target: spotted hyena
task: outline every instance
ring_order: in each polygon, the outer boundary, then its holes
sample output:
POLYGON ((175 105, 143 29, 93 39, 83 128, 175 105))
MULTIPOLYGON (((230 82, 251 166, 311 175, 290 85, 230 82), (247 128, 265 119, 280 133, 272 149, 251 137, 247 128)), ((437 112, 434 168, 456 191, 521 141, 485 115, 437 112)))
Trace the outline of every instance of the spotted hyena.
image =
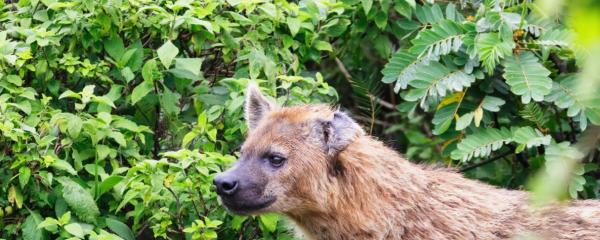
POLYGON ((528 236, 535 236, 539 239, 600 239, 600 202, 594 200, 576 201, 548 206, 541 211, 528 206, 529 192, 506 190, 465 178, 451 169, 432 168, 414 164, 401 157, 398 153, 366 134, 357 123, 344 113, 336 110, 328 105, 306 105, 290 107, 280 107, 264 98, 256 85, 249 85, 245 106, 248 131, 247 139, 241 148, 242 156, 232 168, 215 177, 214 183, 223 205, 230 211, 239 215, 253 215, 277 212, 286 216, 298 226, 302 235, 309 239, 524 239, 528 236))

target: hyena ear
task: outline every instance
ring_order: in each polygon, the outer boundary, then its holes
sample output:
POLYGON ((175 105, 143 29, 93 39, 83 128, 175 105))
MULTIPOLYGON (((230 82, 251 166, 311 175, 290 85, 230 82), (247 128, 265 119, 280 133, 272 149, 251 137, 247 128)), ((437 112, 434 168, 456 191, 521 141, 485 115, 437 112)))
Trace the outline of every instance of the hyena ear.
POLYGON ((338 153, 343 150, 358 137, 365 134, 364 130, 352 119, 344 113, 337 111, 334 114, 333 119, 326 120, 322 119, 317 121, 319 129, 320 137, 326 151, 329 155, 334 156, 338 153))
POLYGON ((250 82, 247 87, 246 96, 245 106, 244 106, 246 122, 249 130, 255 129, 258 125, 261 120, 271 111, 277 109, 277 104, 270 101, 263 96, 259 89, 257 84, 253 82, 250 82))

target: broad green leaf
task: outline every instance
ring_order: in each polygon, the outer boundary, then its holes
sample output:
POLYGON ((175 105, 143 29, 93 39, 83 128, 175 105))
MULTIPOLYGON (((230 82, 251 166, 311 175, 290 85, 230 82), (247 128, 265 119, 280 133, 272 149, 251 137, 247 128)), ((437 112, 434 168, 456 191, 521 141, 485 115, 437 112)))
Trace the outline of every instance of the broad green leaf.
POLYGON ((69 163, 63 160, 54 160, 54 161, 51 165, 52 167, 62 169, 60 170, 65 170, 71 174, 73 175, 77 175, 77 173, 69 163))
POLYGON ((20 188, 15 188, 15 187, 11 185, 11 188, 9 188, 8 193, 8 201, 14 205, 16 202, 16 204, 19 209, 22 208, 23 202, 23 196, 21 193, 21 192, 20 188))
POLYGON ((84 239, 83 229, 82 229, 80 224, 76 223, 72 223, 65 226, 64 227, 65 230, 71 234, 81 239, 84 239))
POLYGON ((119 211, 123 206, 133 199, 138 196, 139 192, 135 190, 131 189, 132 190, 127 191, 123 199, 117 208, 115 212, 115 213, 119 211))
POLYGON ((116 141, 117 143, 123 147, 126 147, 127 145, 127 144, 122 133, 118 132, 110 132, 106 135, 116 141))
POLYGON ((267 229, 270 232, 274 232, 277 226, 277 222, 279 221, 279 215, 275 213, 268 213, 270 214, 266 214, 260 215, 260 219, 263 224, 267 229))
POLYGON ((96 147, 96 149, 98 160, 103 160, 108 156, 110 152, 110 148, 108 146, 99 144, 96 147))
POLYGON ((82 220, 88 223, 96 224, 98 218, 100 213, 96 205, 94 200, 88 191, 87 191, 78 184, 69 178, 65 177, 58 177, 54 178, 63 186, 63 196, 66 201, 69 205, 75 214, 82 220))
POLYGON ((157 51, 158 56, 161 62, 166 69, 169 69, 172 62, 179 52, 179 50, 169 39, 164 45, 160 47, 157 51))
POLYGON ((361 0, 363 8, 364 8, 365 14, 368 14, 373 4, 373 0, 361 0))
POLYGON ((108 178, 103 180, 100 186, 100 194, 102 194, 108 191, 114 187, 116 185, 121 182, 124 178, 120 176, 112 176, 108 178))
POLYGON ((184 147, 185 148, 189 142, 193 140, 195 137, 199 136, 199 133, 196 131, 189 131, 184 137, 182 141, 182 147, 184 147))
POLYGON ((456 130, 462 130, 468 127, 471 123, 473 119, 474 115, 474 113, 472 112, 464 115, 459 118, 458 119, 456 123, 456 130))
POLYGON ((134 89, 131 95, 132 106, 133 105, 134 105, 149 93, 153 90, 153 84, 150 84, 146 82, 143 82, 134 88, 134 89))
POLYGON ((180 108, 175 105, 179 103, 179 101, 173 92, 168 88, 164 85, 163 86, 163 95, 161 98, 161 103, 164 109, 169 115, 175 116, 180 113, 180 108))
POLYGON ((75 115, 71 115, 67 124, 67 129, 71 138, 77 138, 80 134, 82 127, 83 122, 82 124, 81 118, 75 115))
POLYGON ((115 60, 120 60, 122 57, 125 51, 123 41, 119 36, 115 36, 109 39, 106 39, 103 41, 106 52, 115 60))
POLYGON ((144 79, 147 83, 153 83, 153 72, 157 67, 156 62, 154 59, 150 59, 145 63, 143 68, 142 71, 142 75, 144 79))
POLYGON ((295 37, 298 32, 300 28, 300 23, 301 23, 300 19, 291 17, 288 17, 286 20, 288 26, 290 30, 292 37, 295 37))
POLYGON ((24 189, 28 182, 31 174, 31 170, 30 168, 26 166, 22 166, 19 170, 19 180, 21 188, 24 189))
POLYGON ((126 240, 135 240, 135 237, 133 233, 129 227, 121 221, 115 220, 111 218, 106 218, 106 224, 110 230, 114 232, 121 237, 126 240))

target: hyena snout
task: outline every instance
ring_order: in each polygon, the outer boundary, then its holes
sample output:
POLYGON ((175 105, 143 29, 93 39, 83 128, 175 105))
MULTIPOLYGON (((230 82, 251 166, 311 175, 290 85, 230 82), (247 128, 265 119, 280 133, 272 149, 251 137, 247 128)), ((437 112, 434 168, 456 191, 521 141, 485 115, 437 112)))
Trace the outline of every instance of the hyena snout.
POLYGON ((239 188, 239 183, 238 185, 239 179, 235 176, 233 176, 229 174, 218 174, 213 180, 213 184, 215 185, 217 194, 221 196, 234 196, 239 188))

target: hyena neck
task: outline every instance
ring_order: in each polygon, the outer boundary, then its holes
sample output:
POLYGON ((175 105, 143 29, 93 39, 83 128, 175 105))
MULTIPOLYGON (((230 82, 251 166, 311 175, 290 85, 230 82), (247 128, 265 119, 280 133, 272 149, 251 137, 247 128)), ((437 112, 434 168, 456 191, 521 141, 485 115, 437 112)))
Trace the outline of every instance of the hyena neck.
POLYGON ((362 136, 357 139, 338 155, 335 163, 328 167, 336 167, 335 171, 328 169, 321 180, 327 184, 327 194, 317 194, 321 197, 315 201, 316 207, 311 210, 287 214, 302 230, 308 239, 360 239, 383 238, 393 229, 398 229, 397 221, 384 218, 392 212, 397 218, 404 214, 401 209, 413 207, 415 203, 410 200, 424 197, 424 193, 419 189, 427 183, 414 180, 423 174, 424 170, 402 158, 397 152, 366 136, 362 136))

